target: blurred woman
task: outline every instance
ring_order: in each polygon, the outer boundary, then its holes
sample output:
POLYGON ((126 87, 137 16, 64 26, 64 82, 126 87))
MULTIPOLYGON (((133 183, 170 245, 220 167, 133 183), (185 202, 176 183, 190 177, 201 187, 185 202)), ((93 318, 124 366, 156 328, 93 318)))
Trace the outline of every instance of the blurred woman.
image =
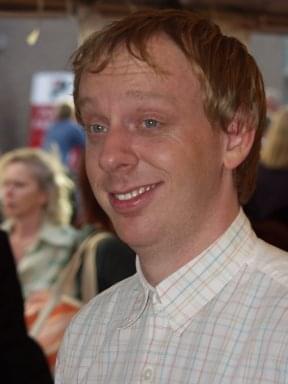
POLYGON ((17 269, 25 298, 39 291, 48 289, 56 279, 59 273, 68 260, 75 246, 76 232, 69 224, 72 212, 70 195, 73 188, 73 183, 67 176, 64 169, 57 159, 39 149, 25 148, 20 148, 4 154, 0 159, 0 180, 2 213, 5 220, 2 227, 9 235, 11 245, 16 261, 17 269))

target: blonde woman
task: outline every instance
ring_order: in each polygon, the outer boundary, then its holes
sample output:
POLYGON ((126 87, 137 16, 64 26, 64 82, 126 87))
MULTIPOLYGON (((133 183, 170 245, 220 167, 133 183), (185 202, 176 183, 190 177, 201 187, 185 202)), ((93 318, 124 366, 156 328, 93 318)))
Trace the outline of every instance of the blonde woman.
POLYGON ((70 198, 74 183, 67 176, 65 170, 56 158, 39 149, 25 148, 20 148, 4 154, 0 159, 0 180, 2 211, 4 218, 2 226, 8 233, 17 264, 17 268, 23 291, 26 298, 40 291, 47 290, 56 279, 59 273, 68 260, 75 246, 77 232, 69 224, 72 212, 70 198))

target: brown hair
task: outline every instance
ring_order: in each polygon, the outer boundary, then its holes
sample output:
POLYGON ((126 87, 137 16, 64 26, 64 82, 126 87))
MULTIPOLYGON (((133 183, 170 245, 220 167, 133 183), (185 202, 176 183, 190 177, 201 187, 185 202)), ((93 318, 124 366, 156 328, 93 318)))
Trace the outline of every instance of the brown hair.
POLYGON ((58 120, 64 120, 69 119, 73 117, 73 110, 72 106, 71 106, 67 103, 63 103, 59 105, 56 116, 58 120))
POLYGON ((235 171, 234 177, 238 193, 240 203, 246 202, 253 191, 257 165, 259 158, 260 142, 265 121, 266 111, 266 106, 263 80, 255 61, 242 43, 235 38, 223 35, 217 25, 188 11, 170 10, 149 10, 134 13, 106 27, 101 31, 93 33, 74 54, 73 65, 75 74, 74 87, 74 98, 77 118, 81 124, 81 117, 78 105, 78 95, 80 79, 83 71, 101 72, 113 58, 119 48, 124 47, 133 56, 146 62, 157 70, 155 64, 147 49, 147 43, 152 37, 164 34, 182 50, 199 80, 202 87, 204 108, 211 125, 226 130, 236 113, 240 124, 256 130, 255 140, 252 149, 245 160, 235 171))

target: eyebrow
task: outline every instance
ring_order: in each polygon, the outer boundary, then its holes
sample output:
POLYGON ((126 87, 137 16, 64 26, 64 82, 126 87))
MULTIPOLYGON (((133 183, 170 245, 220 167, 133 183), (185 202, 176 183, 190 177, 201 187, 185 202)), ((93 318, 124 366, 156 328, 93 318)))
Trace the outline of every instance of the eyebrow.
POLYGON ((127 96, 132 98, 135 99, 143 100, 152 98, 155 99, 161 99, 165 101, 173 102, 175 101, 175 97, 171 96, 166 94, 164 95, 160 93, 154 92, 149 92, 137 90, 128 90, 126 93, 127 96))
MULTIPOLYGON (((156 92, 152 92, 139 90, 129 90, 125 92, 125 94, 128 98, 135 99, 142 101, 143 100, 156 99, 165 101, 171 103, 175 103, 175 97, 166 94, 164 95, 160 93, 156 92)), ((93 105, 97 104, 97 98, 87 96, 85 97, 80 98, 78 103, 79 107, 82 107, 86 105, 93 104, 93 105)))

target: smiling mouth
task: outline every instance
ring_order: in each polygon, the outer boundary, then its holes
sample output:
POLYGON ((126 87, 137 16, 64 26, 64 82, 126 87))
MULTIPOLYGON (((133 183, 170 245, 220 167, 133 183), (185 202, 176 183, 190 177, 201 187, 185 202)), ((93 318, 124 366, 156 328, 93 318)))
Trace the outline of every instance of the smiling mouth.
POLYGON ((113 193, 113 197, 118 200, 121 201, 127 201, 133 199, 142 195, 147 192, 151 191, 152 190, 156 187, 156 184, 150 184, 152 185, 142 186, 140 187, 132 190, 128 192, 122 193, 113 193))

